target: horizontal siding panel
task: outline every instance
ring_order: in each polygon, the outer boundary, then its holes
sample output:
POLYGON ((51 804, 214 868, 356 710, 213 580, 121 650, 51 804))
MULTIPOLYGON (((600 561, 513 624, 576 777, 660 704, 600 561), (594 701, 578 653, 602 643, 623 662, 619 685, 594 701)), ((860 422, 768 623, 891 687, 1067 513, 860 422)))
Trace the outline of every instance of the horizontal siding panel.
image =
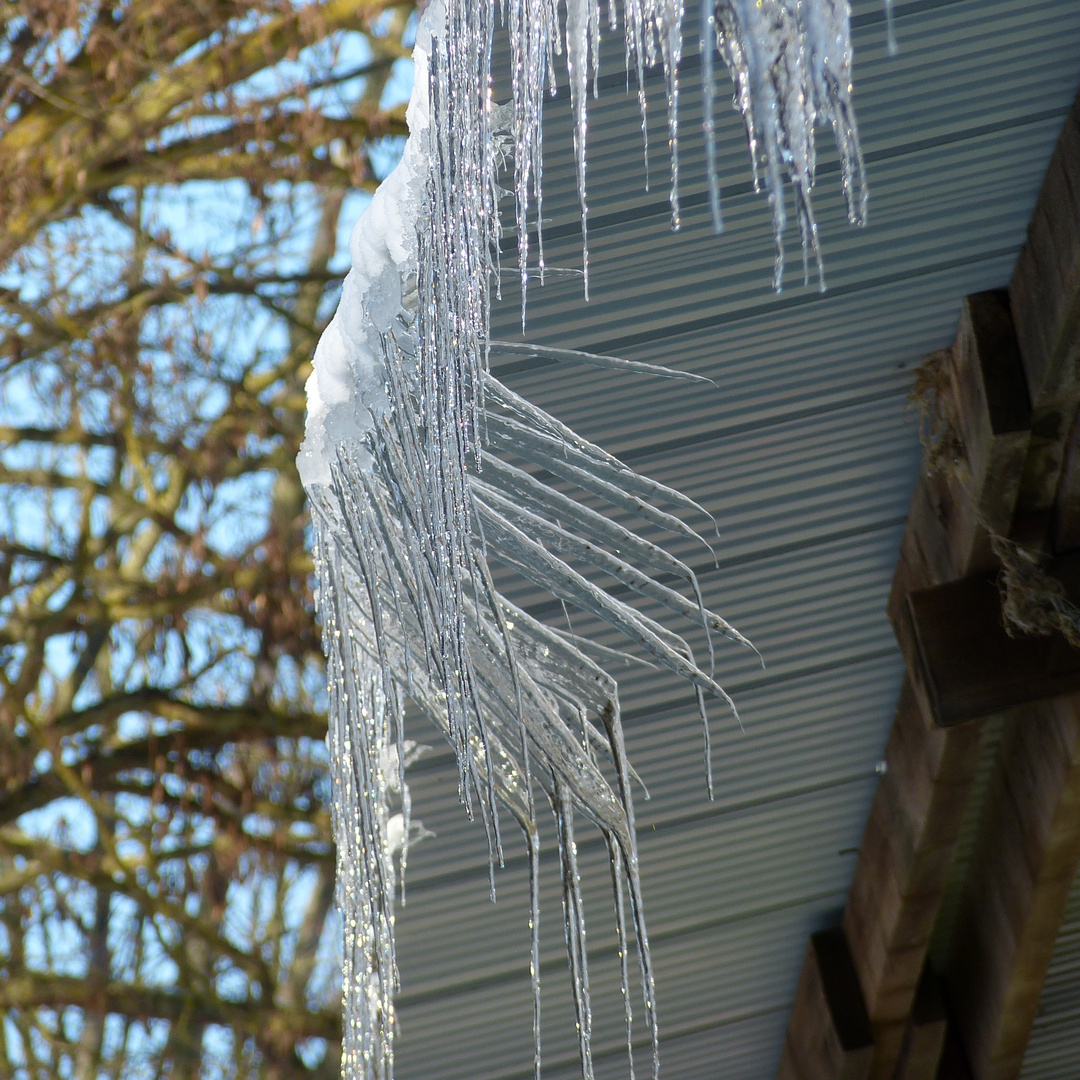
MULTIPOLYGON (((814 922, 806 907, 798 907, 655 944, 654 957, 660 993, 659 1014, 661 1024, 678 1031, 681 1026, 740 1028, 738 1021, 770 1011, 778 983, 782 985, 785 1006, 791 1002, 795 980, 788 973, 790 953, 801 953, 814 922)), ((403 1032, 414 1034, 411 1042, 403 1036, 398 1056, 398 1075, 404 1080, 435 1076, 448 1080, 488 1078, 502 1080, 527 1074, 531 1066, 531 1001, 525 972, 520 980, 446 996, 453 1008, 432 1001, 400 1009, 403 1032)), ((612 957, 595 963, 590 971, 594 997, 595 1043, 600 1050, 616 1059, 625 1046, 622 1010, 619 1002, 617 961, 612 957)), ((545 1054, 551 1067, 572 1062, 575 1053, 568 985, 560 969, 545 981, 543 1030, 545 1054)))

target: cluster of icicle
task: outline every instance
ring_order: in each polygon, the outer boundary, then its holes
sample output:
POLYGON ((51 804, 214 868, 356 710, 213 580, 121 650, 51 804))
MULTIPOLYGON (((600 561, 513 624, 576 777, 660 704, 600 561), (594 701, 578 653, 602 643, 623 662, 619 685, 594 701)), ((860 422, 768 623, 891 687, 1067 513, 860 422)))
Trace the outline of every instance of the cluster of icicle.
MULTIPOLYGON (((597 0, 566 0, 563 25, 558 0, 503 0, 513 62, 511 105, 495 107, 489 86, 495 8, 483 0, 433 0, 419 23, 408 137, 401 162, 379 189, 351 237, 351 265, 337 313, 319 342, 308 387, 308 422, 298 466, 313 507, 319 609, 328 661, 329 727, 340 904, 345 926, 343 1075, 349 1080, 389 1080, 393 1077, 395 892, 413 834, 405 769, 411 746, 402 730, 406 696, 440 728, 456 752, 461 802, 487 829, 493 862, 502 859, 502 823, 508 814, 523 831, 529 855, 536 1076, 540 1074, 537 791, 549 801, 557 823, 566 935, 583 1074, 591 1078, 589 980, 575 842, 575 811, 601 829, 610 853, 629 1049, 633 1038, 628 943, 634 941, 656 1073, 657 1026, 652 972, 639 878, 631 784, 636 777, 625 755, 616 682, 605 667, 631 658, 545 625, 510 603, 495 587, 488 560, 513 568, 539 588, 621 630, 636 650, 693 684, 704 722, 706 694, 732 704, 713 677, 712 636, 749 643, 703 603, 693 571, 662 547, 587 505, 600 503, 651 528, 705 542, 679 515, 706 514, 688 498, 637 474, 501 384, 488 370, 489 354, 499 349, 659 376, 690 377, 610 357, 490 341, 489 288, 498 275, 500 168, 512 153, 522 291, 528 279, 530 219, 541 247, 542 103, 555 78, 554 54, 565 50, 570 79, 584 234, 586 98, 597 65, 601 20, 597 0), (626 603, 628 589, 705 632, 710 661, 700 666, 684 637, 626 603)), ((816 123, 831 122, 840 148, 844 188, 853 222, 866 212, 863 171, 850 99, 850 49, 847 0, 707 0, 702 25, 710 197, 718 229, 721 214, 712 145, 713 40, 732 73, 755 167, 772 204, 781 279, 785 177, 794 191, 805 254, 818 251, 811 201, 816 123)), ((677 224, 677 77, 682 37, 680 0, 623 0, 627 66, 636 72, 643 110, 645 68, 661 61, 668 79, 673 221, 677 224)))
MULTIPOLYGON (((715 141, 715 51, 724 59, 735 86, 735 103, 745 122, 756 191, 765 190, 772 212, 776 250, 774 288, 781 289, 784 271, 784 234, 787 222, 785 181, 791 186, 802 245, 804 281, 808 280, 810 255, 814 258, 822 291, 824 278, 812 201, 816 162, 815 129, 824 122, 832 127, 840 159, 841 179, 850 222, 860 226, 866 222, 867 187, 852 99, 852 55, 849 0, 701 0, 699 49, 701 54, 704 126, 709 204, 716 233, 723 231, 715 141)), ((596 93, 601 27, 600 0, 566 0, 565 36, 557 19, 558 0, 502 0, 508 7, 513 79, 513 122, 518 248, 523 300, 529 272, 529 206, 535 202, 534 224, 539 240, 538 268, 542 279, 542 114, 544 93, 555 84, 554 56, 565 37, 584 248, 585 293, 588 297, 588 262, 586 176, 587 103, 590 80, 596 93)), ((626 70, 635 72, 647 156, 645 69, 662 62, 667 88, 668 137, 671 166, 670 202, 673 228, 680 227, 678 126, 679 76, 682 42, 682 0, 622 0, 626 70)), ((607 0, 608 24, 615 31, 618 21, 617 0, 607 0)), ((890 46, 894 50, 890 0, 885 0, 890 46)))

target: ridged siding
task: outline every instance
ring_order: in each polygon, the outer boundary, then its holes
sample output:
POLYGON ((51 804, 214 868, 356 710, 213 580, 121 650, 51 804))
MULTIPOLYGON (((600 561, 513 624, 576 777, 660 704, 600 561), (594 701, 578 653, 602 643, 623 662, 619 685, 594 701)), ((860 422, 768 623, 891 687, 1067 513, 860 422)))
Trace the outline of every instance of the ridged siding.
MULTIPOLYGON (((769 665, 726 643, 718 652, 718 673, 740 708, 742 730, 719 704, 711 708, 716 801, 705 797, 700 730, 692 700, 674 676, 635 667, 624 672, 622 696, 632 757, 653 798, 638 803, 644 889, 657 969, 663 1074, 673 1080, 772 1080, 807 934, 832 921, 843 903, 903 672, 883 609, 920 455, 916 419, 905 403, 914 364, 952 339, 962 295, 1006 283, 1066 111, 1080 83, 1080 5, 1073 0, 1032 4, 987 0, 896 3, 901 55, 886 58, 879 0, 855 3, 856 98, 871 184, 870 225, 861 231, 846 225, 828 133, 823 131, 817 200, 829 293, 802 287, 795 233, 788 236, 789 274, 781 296, 770 292, 773 247, 765 199, 751 193, 744 137, 735 114, 718 113, 726 233, 713 237, 704 205, 694 31, 682 93, 682 231, 669 232, 662 84, 650 79, 651 192, 643 192, 636 98, 624 94, 620 46, 606 51, 602 97, 590 103, 589 193, 592 301, 583 304, 579 278, 555 277, 530 289, 527 338, 667 364, 713 378, 715 390, 546 363, 495 360, 495 369, 514 387, 642 471, 685 490, 716 517, 718 569, 703 549, 674 545, 701 573, 706 600, 753 638, 769 665)), ((414 812, 436 833, 410 854, 408 904, 397 921, 402 986, 397 1071, 401 1080, 507 1080, 532 1075, 526 883, 522 849, 507 824, 507 868, 496 873, 499 904, 489 905, 484 831, 457 806, 455 769, 440 745, 412 774, 414 812)), ((592 958, 597 1075, 604 1080, 627 1076, 607 867, 599 838, 582 824, 580 841, 592 958)), ((545 835, 542 933, 545 1076, 568 1080, 577 1072, 551 829, 545 835)), ((548 266, 579 267, 580 247, 566 99, 548 104, 545 210, 548 266)), ((1062 1062, 1077 1060, 1076 943, 1059 946, 1052 971, 1072 1005, 1044 1003, 1024 1077, 1066 1077, 1062 1062)), ((511 238, 493 334, 521 337, 511 238)), ((500 579, 515 599, 562 623, 560 609, 506 575, 500 579)), ((613 634, 574 614, 574 627, 617 645, 613 634)), ((1075 938, 1080 909, 1074 897, 1069 925, 1075 938)), ((643 1048, 636 1057, 639 1075, 649 1067, 643 1048)), ((438 742, 418 726, 412 736, 438 742)))

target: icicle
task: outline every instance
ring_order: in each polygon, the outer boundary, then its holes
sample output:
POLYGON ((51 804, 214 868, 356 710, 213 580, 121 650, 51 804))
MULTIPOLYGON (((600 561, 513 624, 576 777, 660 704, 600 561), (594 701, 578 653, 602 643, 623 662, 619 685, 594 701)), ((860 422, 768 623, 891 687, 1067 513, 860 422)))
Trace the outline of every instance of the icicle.
POLYGON ((679 154, 678 139, 679 67, 681 62, 682 30, 681 26, 682 4, 681 0, 675 5, 663 5, 658 12, 658 33, 660 37, 664 71, 667 84, 667 107, 671 179, 669 196, 672 229, 677 231, 681 226, 681 217, 679 191, 679 154))
MULTIPOLYGON (((865 221, 865 184, 851 97, 850 6, 845 0, 701 0, 701 42, 707 190, 715 230, 722 226, 715 146, 713 49, 718 45, 735 81, 737 102, 747 124, 756 184, 763 167, 766 192, 772 206, 777 248, 776 287, 783 283, 784 177, 792 186, 802 241, 806 277, 811 255, 824 281, 811 199, 814 165, 814 128, 819 116, 832 124, 841 158, 843 183, 853 223, 865 221)), ((555 0, 512 0, 509 21, 512 69, 516 217, 523 320, 528 267, 529 200, 536 201, 536 226, 542 278, 542 144, 544 83, 553 79, 552 57, 565 35, 583 244, 584 290, 588 297, 587 94, 589 78, 597 88, 600 11, 598 0, 567 0, 563 35, 555 0)), ((626 70, 635 70, 648 186, 648 135, 644 69, 662 60, 665 79, 671 174, 670 197, 673 229, 680 226, 679 189, 678 110, 682 4, 676 0, 623 0, 626 70)), ((890 53, 896 50, 891 0, 884 0, 890 53)), ((616 24, 614 1, 609 6, 610 25, 616 24)))
POLYGON ((884 0, 886 20, 886 31, 887 51, 890 56, 894 56, 898 54, 899 50, 899 46, 895 31, 894 8, 893 0, 884 0))
POLYGON ((567 953, 571 972, 571 984, 574 1001, 580 1060, 583 1080, 593 1080, 591 1041, 592 1021, 583 901, 581 892, 574 832, 572 802, 563 784, 555 777, 551 796, 552 806, 556 820, 562 878, 563 903, 567 953))
POLYGON ((503 341, 490 341, 490 347, 493 351, 527 355, 539 359, 547 359, 559 362, 570 362, 612 370, 641 374, 681 381, 704 383, 715 387, 715 382, 706 377, 661 366, 578 350, 546 346, 539 346, 528 343, 503 341))
MULTIPOLYGON (((847 3, 836 0, 819 0, 802 11, 813 87, 814 107, 832 126, 841 164, 841 178, 851 224, 862 226, 866 221, 868 195, 862 154, 852 100, 852 74, 853 52, 850 35, 850 13, 847 3)), ((887 22, 891 28, 891 4, 886 0, 887 22)))
POLYGON ((627 81, 632 65, 635 71, 643 147, 644 174, 644 187, 647 192, 650 186, 649 173, 649 147, 647 123, 647 101, 644 70, 645 65, 644 46, 642 35, 645 22, 641 10, 641 0, 626 0, 625 5, 626 14, 624 19, 627 81))
POLYGON ((627 831, 622 837, 614 833, 612 839, 621 846, 626 879, 637 938, 637 949, 646 1017, 652 1039, 654 1080, 659 1077, 659 1031, 656 1011, 655 988, 649 940, 645 921, 636 843, 636 830, 630 789, 631 771, 627 755, 617 699, 612 699, 601 712, 601 718, 609 737, 619 790, 627 809, 627 831))
POLYGON ((710 209, 715 234, 720 234, 723 230, 720 196, 720 188, 716 162, 714 105, 716 92, 713 59, 716 40, 715 0, 702 0, 700 50, 702 61, 703 123, 706 154, 706 180, 708 187, 710 209))
POLYGON ((567 65, 574 122, 574 148, 580 206, 583 254, 584 290, 585 300, 589 297, 588 276, 588 233, 587 224, 588 212, 586 194, 587 88, 589 70, 588 63, 592 21, 590 7, 595 8, 597 0, 566 0, 566 35, 567 65))
POLYGON ((633 1012, 630 997, 628 951, 628 942, 623 894, 623 879, 622 856, 616 840, 611 835, 605 836, 609 852, 609 862, 611 871, 621 980, 620 984, 625 1017, 629 1080, 636 1080, 633 1055, 633 1012))
POLYGON ((540 913, 539 880, 539 839, 534 825, 530 824, 525 830, 529 859, 529 883, 530 979, 533 1001, 534 1071, 534 1080, 541 1080, 541 1020, 540 955, 539 923, 540 913))

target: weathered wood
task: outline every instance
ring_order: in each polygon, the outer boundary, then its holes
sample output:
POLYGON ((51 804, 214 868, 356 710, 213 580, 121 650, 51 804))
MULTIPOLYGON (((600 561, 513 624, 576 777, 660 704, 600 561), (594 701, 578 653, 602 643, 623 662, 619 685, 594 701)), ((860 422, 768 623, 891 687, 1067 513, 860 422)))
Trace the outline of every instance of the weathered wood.
POLYGON ((937 977, 925 966, 918 985, 911 1012, 906 1025, 899 1058, 893 1080, 936 1080, 945 1044, 948 1025, 948 1015, 937 977))
POLYGON ((1049 550, 1054 530, 1057 503, 1066 461, 1068 437, 1077 412, 1077 400, 1068 400, 1033 410, 1031 435, 1021 477, 1020 491, 1009 536, 1026 547, 1038 550, 1049 550))
MULTIPOLYGON (((875 1035, 872 1075, 887 1080, 895 1067, 971 787, 979 733, 976 729, 942 731, 933 723, 917 670, 910 668, 886 751, 887 772, 879 784, 857 862, 844 919, 875 1035)), ((909 594, 994 565, 985 524, 1004 532, 1010 525, 1029 437, 1026 387, 1006 299, 1002 293, 985 293, 965 300, 955 343, 946 364, 943 413, 954 426, 963 451, 962 470, 920 478, 913 498, 888 608, 905 656, 918 656, 919 646, 908 602, 909 594)))
POLYGON ((1055 552, 1064 552, 1080 548, 1080 410, 1074 417, 1071 431, 1065 443, 1049 547, 1055 552))
POLYGON ((837 928, 810 935, 783 1050, 778 1080, 863 1080, 868 1075, 873 1037, 847 942, 842 929, 837 928))
MULTIPOLYGON (((972 784, 979 731, 974 727, 943 730, 935 724, 916 668, 910 668, 885 754, 887 770, 879 785, 859 853, 844 920, 875 1036, 872 1077, 889 1080, 895 1069, 972 784)), ((955 343, 945 366, 943 414, 954 427, 964 454, 960 469, 921 477, 914 494, 890 598, 889 613, 906 657, 918 656, 919 646, 908 600, 910 594, 994 566, 986 525, 1005 532, 1010 526, 1028 446, 1030 413, 1026 385, 1006 297, 1001 292, 978 294, 965 300, 955 343)))
MULTIPOLYGON (((997 713, 1019 705, 1080 691, 1080 654, 1061 634, 1009 636, 1004 626, 996 575, 980 575, 909 593, 906 631, 899 639, 917 698, 937 725, 946 726, 997 713)), ((1080 601, 1080 551, 1056 558, 1047 568, 1048 575, 1063 585, 1069 598, 1080 601)))
POLYGON ((1070 696, 1017 711, 1009 721, 988 795, 946 976, 950 1001, 975 1080, 1010 1080, 1018 1075, 1068 894, 1080 863, 1080 696, 1070 696))
MULTIPOLYGON (((1074 481, 1066 476, 1069 434, 1074 429, 1080 394, 1080 142, 1080 96, 1069 113, 1049 167, 1009 287, 1010 304, 1033 409, 1032 438, 1022 480, 1022 492, 1013 536, 1033 547, 1056 531, 1055 517, 1069 516, 1068 505, 1077 495, 1074 481)), ((1077 545, 1067 534, 1060 538, 1066 548, 1077 545)))
POLYGON ((1018 496, 1022 470, 1028 454, 1031 416, 1024 375, 1005 293, 987 292, 965 298, 955 342, 946 363, 943 412, 954 426, 964 454, 958 470, 920 476, 912 498, 888 605, 889 616, 899 638, 905 633, 906 603, 908 593, 995 567, 986 526, 1005 536, 1009 533, 1018 496))
POLYGON ((1080 356, 1080 96, 1070 111, 1048 168, 1024 246, 1018 258, 1008 290, 1013 317, 1032 403, 1038 409, 1067 397, 1075 397, 1080 385, 1076 369, 1080 356))

